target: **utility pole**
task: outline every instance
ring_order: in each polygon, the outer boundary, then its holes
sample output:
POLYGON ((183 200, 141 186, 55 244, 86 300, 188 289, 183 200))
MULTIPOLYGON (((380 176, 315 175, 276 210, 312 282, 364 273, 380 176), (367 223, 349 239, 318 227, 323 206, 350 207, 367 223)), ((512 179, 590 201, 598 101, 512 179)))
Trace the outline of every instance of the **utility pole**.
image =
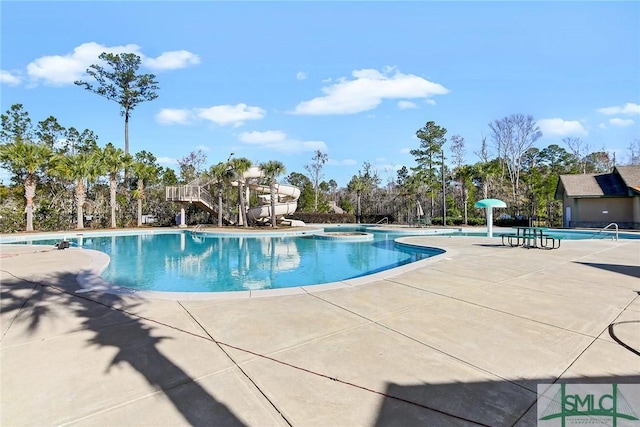
POLYGON ((444 151, 441 147, 441 166, 442 182, 443 204, 443 226, 446 226, 446 195, 445 174, 444 153, 444 151))

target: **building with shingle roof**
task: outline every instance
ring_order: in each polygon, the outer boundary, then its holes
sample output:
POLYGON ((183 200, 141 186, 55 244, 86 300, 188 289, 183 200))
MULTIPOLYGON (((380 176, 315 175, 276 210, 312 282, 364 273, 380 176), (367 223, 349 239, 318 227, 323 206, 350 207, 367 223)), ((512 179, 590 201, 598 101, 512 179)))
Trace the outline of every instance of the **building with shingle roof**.
POLYGON ((563 201, 563 227, 578 227, 597 228, 604 227, 613 222, 621 228, 633 228, 640 229, 640 166, 634 165, 630 166, 616 166, 612 173, 599 174, 561 175, 556 188, 555 198, 563 201))

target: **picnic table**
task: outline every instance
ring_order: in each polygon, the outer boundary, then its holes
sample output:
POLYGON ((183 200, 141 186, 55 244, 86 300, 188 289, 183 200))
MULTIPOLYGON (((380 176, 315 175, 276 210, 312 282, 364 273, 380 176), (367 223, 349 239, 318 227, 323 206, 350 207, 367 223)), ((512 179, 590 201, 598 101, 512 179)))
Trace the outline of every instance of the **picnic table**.
POLYGON ((561 238, 559 237, 548 234, 549 229, 545 227, 514 226, 515 233, 502 234, 502 244, 506 246, 505 239, 507 239, 507 243, 512 247, 520 246, 527 248, 532 248, 555 249, 560 247, 561 238))

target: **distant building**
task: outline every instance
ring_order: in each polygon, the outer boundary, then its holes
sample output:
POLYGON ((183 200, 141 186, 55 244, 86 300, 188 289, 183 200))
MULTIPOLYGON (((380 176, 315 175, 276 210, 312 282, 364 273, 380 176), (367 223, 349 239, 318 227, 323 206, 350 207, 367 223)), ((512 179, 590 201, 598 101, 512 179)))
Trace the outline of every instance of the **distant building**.
POLYGON ((562 200, 563 208, 563 227, 576 227, 597 228, 604 227, 611 223, 617 223, 620 228, 631 228, 640 229, 640 166, 616 166, 612 173, 600 174, 561 175, 556 188, 555 199, 562 200))

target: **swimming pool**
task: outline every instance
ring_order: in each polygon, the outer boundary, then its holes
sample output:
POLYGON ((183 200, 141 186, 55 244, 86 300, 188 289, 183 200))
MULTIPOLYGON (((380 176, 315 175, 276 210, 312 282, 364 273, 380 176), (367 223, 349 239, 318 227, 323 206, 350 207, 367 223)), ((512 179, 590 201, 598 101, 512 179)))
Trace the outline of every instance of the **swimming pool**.
MULTIPOLYGON (((486 232, 481 232, 461 229, 409 228, 388 231, 382 227, 363 226, 326 227, 318 230, 324 232, 325 236, 315 236, 313 232, 305 233, 204 233, 194 234, 188 231, 166 230, 142 231, 114 231, 107 233, 65 234, 72 246, 101 251, 109 255, 111 261, 102 273, 103 279, 119 287, 148 291, 173 292, 223 292, 277 289, 332 283, 369 275, 425 259, 445 252, 436 248, 421 248, 394 242, 397 237, 414 235, 453 236, 486 236, 486 232), (342 237, 352 231, 352 240, 342 237)), ((553 234, 571 240, 613 237, 588 230, 553 230, 553 234)), ((62 237, 48 238, 33 236, 2 238, 3 243, 21 243, 55 245, 62 237)), ((620 239, 640 239, 640 233, 620 233, 620 239)), ((499 228, 494 236, 501 234, 499 228)))
MULTIPOLYGON (((392 241, 403 234, 381 232, 371 233, 371 239, 330 239, 317 237, 312 234, 302 235, 250 235, 202 233, 194 234, 188 231, 125 235, 95 236, 91 234, 67 237, 73 247, 98 250, 110 256, 109 266, 102 272, 103 279, 120 287, 149 291, 180 292, 219 292, 275 289, 332 283, 372 274, 424 259, 445 252, 434 248, 420 248, 399 244, 392 241)), ((53 245, 61 239, 30 241, 38 244, 53 245)), ((342 227, 339 232, 352 231, 342 227)))

